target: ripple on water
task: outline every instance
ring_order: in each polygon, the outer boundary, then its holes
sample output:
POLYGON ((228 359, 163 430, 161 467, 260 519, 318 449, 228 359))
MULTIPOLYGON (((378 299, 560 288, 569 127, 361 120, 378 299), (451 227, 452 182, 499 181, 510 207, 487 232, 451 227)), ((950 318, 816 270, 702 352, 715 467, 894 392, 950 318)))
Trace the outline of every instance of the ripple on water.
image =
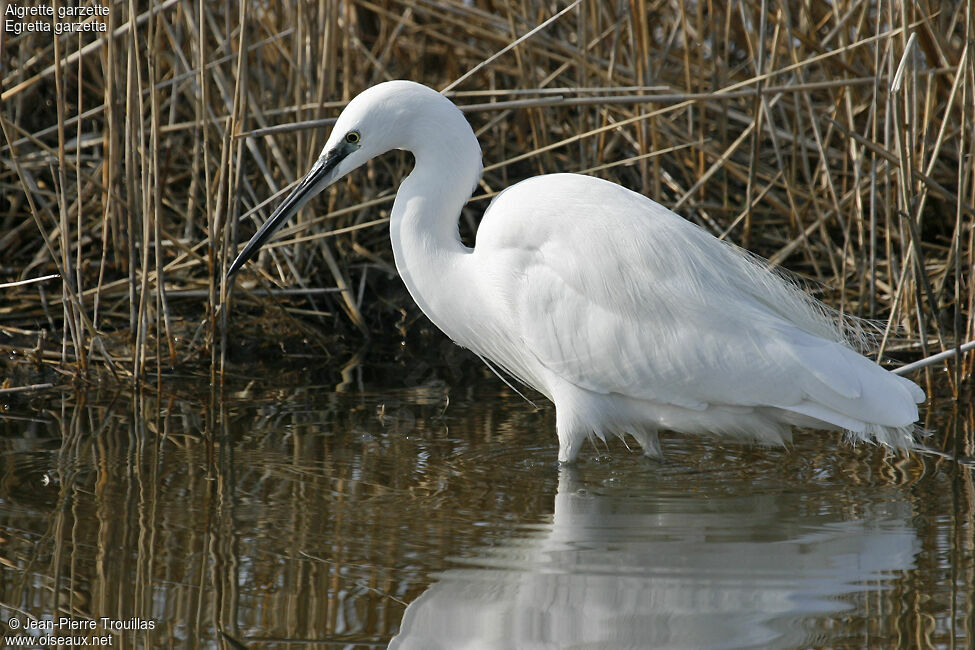
POLYGON ((518 398, 499 396, 495 383, 445 402, 443 387, 379 393, 337 393, 308 386, 211 406, 178 401, 133 412, 97 404, 79 408, 47 432, 3 438, 0 505, 4 559, 30 579, 4 582, 0 597, 42 612, 56 575, 69 582, 64 593, 96 594, 116 612, 148 613, 185 638, 217 640, 212 621, 187 618, 185 604, 198 602, 247 639, 288 638, 382 645, 396 633, 393 648, 480 647, 781 647, 849 644, 868 629, 885 643, 900 624, 890 614, 946 598, 943 591, 928 587, 929 601, 910 597, 922 563, 950 566, 960 552, 953 543, 952 474, 912 461, 889 459, 872 447, 852 448, 829 434, 800 435, 788 450, 717 444, 711 439, 663 435, 663 460, 646 459, 617 442, 584 449, 576 468, 559 467, 552 409, 533 410, 518 398))

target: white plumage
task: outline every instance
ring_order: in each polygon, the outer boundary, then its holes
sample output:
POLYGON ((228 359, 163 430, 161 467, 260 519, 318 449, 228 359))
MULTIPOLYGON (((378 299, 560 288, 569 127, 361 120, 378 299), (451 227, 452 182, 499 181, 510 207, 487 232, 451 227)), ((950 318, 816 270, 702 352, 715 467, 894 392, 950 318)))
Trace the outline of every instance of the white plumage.
POLYGON ((441 94, 413 82, 395 81, 374 86, 357 96, 340 116, 318 162, 244 249, 229 271, 234 274, 286 220, 316 193, 372 158, 397 147, 414 153, 416 167, 399 188, 391 214, 390 231, 396 267, 420 308, 447 336, 546 395, 555 404, 560 461, 573 461, 588 436, 633 434, 648 455, 659 455, 658 430, 718 434, 777 444, 790 440, 792 425, 847 430, 853 438, 910 448, 924 392, 910 380, 888 372, 853 350, 841 322, 826 308, 743 251, 721 241, 653 201, 610 182, 574 174, 543 175, 518 183, 498 195, 484 214, 473 249, 462 245, 457 220, 481 173, 481 152, 464 115, 441 94))

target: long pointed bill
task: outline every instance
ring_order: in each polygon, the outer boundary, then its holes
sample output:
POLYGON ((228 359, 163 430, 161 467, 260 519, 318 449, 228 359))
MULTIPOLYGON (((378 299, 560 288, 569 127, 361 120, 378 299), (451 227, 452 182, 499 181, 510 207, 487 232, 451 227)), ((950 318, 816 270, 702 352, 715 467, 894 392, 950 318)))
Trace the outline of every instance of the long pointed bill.
POLYGON ((340 145, 318 159, 311 169, 250 240, 231 265, 227 277, 232 278, 243 265, 257 254, 259 250, 271 237, 275 232, 295 214, 312 198, 333 182, 332 173, 335 168, 352 150, 340 145))

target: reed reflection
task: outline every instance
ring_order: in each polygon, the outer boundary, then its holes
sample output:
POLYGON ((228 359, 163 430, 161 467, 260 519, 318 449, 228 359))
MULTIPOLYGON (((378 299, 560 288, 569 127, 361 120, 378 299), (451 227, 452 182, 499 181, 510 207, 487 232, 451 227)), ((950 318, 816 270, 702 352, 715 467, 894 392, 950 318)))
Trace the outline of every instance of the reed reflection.
POLYGON ((490 381, 459 392, 435 381, 413 390, 366 392, 293 382, 292 387, 199 393, 71 394, 43 402, 10 402, 0 422, 0 618, 152 621, 152 629, 112 630, 116 647, 276 647, 292 643, 337 643, 347 647, 400 647, 455 647, 461 638, 475 638, 488 647, 545 647, 575 639, 605 645, 718 645, 729 638, 760 645, 871 643, 894 646, 920 638, 932 644, 966 645, 970 635, 972 529, 972 405, 963 403, 937 414, 938 444, 964 460, 885 458, 870 448, 836 450, 835 442, 806 439, 788 451, 727 447, 676 438, 664 439, 666 463, 648 463, 616 447, 610 463, 593 454, 574 472, 558 469, 545 411, 533 413, 490 381))

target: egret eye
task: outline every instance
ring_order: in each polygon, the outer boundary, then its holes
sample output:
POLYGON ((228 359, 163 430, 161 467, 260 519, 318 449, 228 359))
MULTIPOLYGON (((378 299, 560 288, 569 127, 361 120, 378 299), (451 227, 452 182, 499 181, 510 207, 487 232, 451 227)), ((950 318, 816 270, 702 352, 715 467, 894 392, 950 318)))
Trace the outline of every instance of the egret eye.
POLYGON ((360 140, 360 133, 357 131, 349 131, 345 137, 345 141, 349 144, 357 144, 360 140))

